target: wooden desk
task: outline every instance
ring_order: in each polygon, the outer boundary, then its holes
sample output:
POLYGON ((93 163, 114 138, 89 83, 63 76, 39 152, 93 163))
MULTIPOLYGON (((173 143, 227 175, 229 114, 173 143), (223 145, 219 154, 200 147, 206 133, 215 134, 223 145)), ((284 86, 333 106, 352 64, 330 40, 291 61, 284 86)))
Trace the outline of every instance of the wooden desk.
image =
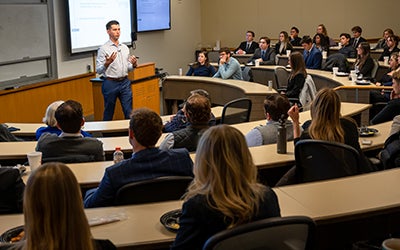
MULTIPOLYGON (((127 135, 129 124, 129 120, 114 120, 110 121, 93 121, 85 122, 83 129, 87 132, 92 133, 99 133, 103 134, 112 133, 121 133, 126 132, 127 135)), ((20 130, 12 132, 14 135, 22 137, 35 137, 36 130, 40 127, 47 126, 43 123, 5 123, 10 127, 15 127, 20 129, 20 130)), ((217 106, 210 109, 218 121, 221 118, 223 106, 217 106)), ((165 115, 161 117, 164 123, 169 121, 172 115, 165 115)))
POLYGON ((218 78, 187 76, 168 76, 163 83, 162 91, 163 99, 164 111, 168 110, 168 105, 166 100, 182 100, 186 99, 190 91, 196 89, 205 89, 210 95, 212 103, 218 105, 223 105, 230 101, 238 98, 247 97, 252 100, 252 110, 250 120, 259 120, 264 118, 263 103, 266 95, 277 92, 274 90, 268 90, 269 87, 256 83, 238 80, 226 80, 218 78))

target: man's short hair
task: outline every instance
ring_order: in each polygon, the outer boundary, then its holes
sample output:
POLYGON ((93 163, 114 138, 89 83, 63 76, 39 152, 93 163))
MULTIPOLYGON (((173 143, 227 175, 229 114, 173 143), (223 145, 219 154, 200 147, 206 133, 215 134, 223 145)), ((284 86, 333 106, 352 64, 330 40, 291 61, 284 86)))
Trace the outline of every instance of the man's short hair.
POLYGON ((283 95, 276 93, 277 94, 268 95, 264 101, 264 108, 266 113, 268 113, 273 121, 279 121, 279 119, 287 119, 288 115, 287 113, 290 108, 290 103, 287 97, 283 95))
POLYGON ((225 52, 227 55, 231 55, 231 50, 227 47, 222 47, 221 49, 220 47, 219 53, 225 52))
POLYGON ((83 115, 82 105, 78 102, 73 100, 67 100, 58 107, 55 112, 55 117, 57 121, 57 123, 61 130, 66 133, 76 133, 80 132, 82 123, 83 115))
POLYGON ((362 28, 359 26, 355 26, 350 30, 353 32, 363 33, 362 32, 362 28))
POLYGON ((211 104, 209 100, 209 99, 204 96, 198 94, 194 94, 189 97, 186 102, 184 106, 184 111, 187 116, 189 122, 193 125, 204 125, 208 124, 208 123, 211 118, 211 104))
POLYGON ((157 113, 147 108, 134 109, 131 115, 129 128, 134 134, 135 140, 145 147, 154 147, 159 139, 162 133, 162 128, 163 126, 161 118, 157 113))
POLYGON ((252 31, 249 30, 245 33, 251 33, 253 37, 255 37, 255 33, 252 31))
POLYGON ((261 36, 259 40, 265 40, 267 44, 270 44, 271 40, 270 41, 269 37, 263 36, 262 38, 261 36))
POLYGON ((112 28, 110 27, 113 25, 119 25, 119 22, 115 20, 113 20, 109 21, 106 25, 106 29, 108 30, 112 28))
POLYGON ((196 89, 191 91, 190 90, 190 95, 198 94, 203 96, 209 99, 211 103, 211 99, 209 94, 206 90, 202 89, 196 89))
POLYGON ((296 27, 294 26, 290 29, 292 30, 293 29, 297 32, 295 33, 299 33, 299 29, 296 27))
POLYGON ((345 36, 348 40, 349 39, 351 38, 351 35, 347 33, 341 33, 339 37, 345 36))
POLYGON ((310 44, 313 42, 311 37, 307 35, 305 36, 303 36, 301 40, 300 44, 305 44, 303 43, 310 44))

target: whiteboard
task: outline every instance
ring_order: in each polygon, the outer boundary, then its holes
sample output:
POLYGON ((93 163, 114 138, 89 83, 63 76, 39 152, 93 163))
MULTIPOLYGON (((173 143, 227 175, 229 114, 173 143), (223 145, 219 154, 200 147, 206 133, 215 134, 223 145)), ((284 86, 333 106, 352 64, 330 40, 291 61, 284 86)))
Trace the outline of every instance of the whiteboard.
POLYGON ((47 4, 0 4, 0 63, 21 60, 28 58, 33 58, 37 57, 50 56, 49 26, 47 8, 47 4))

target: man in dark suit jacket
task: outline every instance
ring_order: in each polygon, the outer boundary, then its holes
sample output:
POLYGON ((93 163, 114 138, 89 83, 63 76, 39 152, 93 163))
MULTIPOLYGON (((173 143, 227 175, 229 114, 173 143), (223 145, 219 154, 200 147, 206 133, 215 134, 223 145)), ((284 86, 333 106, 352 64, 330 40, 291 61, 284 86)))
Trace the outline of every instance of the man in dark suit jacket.
POLYGON ((301 38, 297 35, 299 35, 299 29, 296 27, 292 27, 290 33, 290 42, 292 45, 293 46, 301 46, 301 38))
POLYGON ((165 176, 189 176, 193 177, 193 163, 190 157, 188 150, 183 148, 164 151, 154 147, 162 133, 162 121, 158 114, 148 109, 143 108, 133 111, 131 116, 129 128, 129 140, 133 149, 133 153, 131 158, 115 164, 107 168, 98 188, 87 191, 85 197, 84 202, 85 208, 94 207, 110 206, 113 205, 118 190, 126 184, 139 181, 165 176))
POLYGON ((363 42, 367 42, 367 40, 365 38, 361 37, 362 32, 362 28, 359 26, 354 26, 351 30, 353 34, 353 39, 352 37, 349 43, 354 47, 352 48, 357 48, 360 43, 363 42))
POLYGON ((0 214, 22 213, 22 208, 23 194, 25 185, 20 176, 19 169, 2 167, 0 170, 0 214))
POLYGON ((259 45, 257 42, 253 41, 255 36, 255 33, 252 31, 247 31, 246 34, 246 41, 242 42, 239 46, 235 51, 236 54, 253 54, 255 51, 259 46, 259 45))
POLYGON ((55 117, 57 121, 57 127, 61 129, 62 133, 60 135, 48 133, 43 133, 39 139, 35 150, 42 152, 42 162, 55 161, 59 161, 67 163, 74 162, 103 161, 104 159, 104 152, 102 142, 97 139, 88 137, 83 137, 81 133, 81 128, 84 124, 84 121, 82 107, 80 103, 69 99, 58 107, 55 112, 55 117))
POLYGON ((302 45, 304 49, 303 53, 304 61, 305 59, 306 68, 311 69, 321 69, 322 59, 322 54, 320 50, 315 47, 310 36, 305 36, 302 38, 301 45, 302 45))
POLYGON ((276 55, 275 50, 270 47, 270 39, 267 37, 261 37, 259 41, 259 46, 254 53, 254 55, 249 59, 248 63, 250 63, 255 64, 257 60, 258 61, 260 62, 260 65, 275 65, 275 59, 276 55))

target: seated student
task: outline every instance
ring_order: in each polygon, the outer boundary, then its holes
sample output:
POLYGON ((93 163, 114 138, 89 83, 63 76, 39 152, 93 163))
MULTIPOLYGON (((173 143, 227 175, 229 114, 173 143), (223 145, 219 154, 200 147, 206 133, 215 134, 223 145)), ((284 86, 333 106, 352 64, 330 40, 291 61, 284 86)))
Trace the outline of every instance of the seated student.
MULTIPOLYGON (((179 109, 177 113, 173 116, 172 116, 170 121, 163 125, 163 131, 164 133, 168 132, 171 132, 179 130, 185 128, 190 125, 190 123, 187 119, 184 113, 183 109, 179 109)), ((190 92, 190 95, 198 94, 206 97, 210 102, 211 104, 211 100, 208 92, 202 89, 197 89, 190 92)), ((208 123, 209 126, 215 126, 216 124, 216 119, 213 113, 211 113, 211 118, 208 123)))
POLYGON ((383 32, 383 36, 377 43, 374 49, 375 50, 379 49, 383 49, 387 48, 387 42, 386 44, 387 39, 389 36, 390 35, 394 35, 394 33, 392 29, 388 28, 386 28, 383 32))
POLYGON ((246 134, 245 138, 248 146, 250 147, 263 145, 272 144, 277 142, 277 136, 278 128, 281 119, 285 120, 285 123, 287 135, 286 136, 287 140, 293 140, 293 133, 292 122, 287 120, 287 113, 290 107, 290 103, 286 96, 278 94, 271 94, 273 95, 268 95, 264 101, 264 110, 267 121, 266 125, 261 125, 256 127, 246 134))
POLYGON ((117 248, 108 240, 94 240, 83 207, 81 191, 76 178, 70 169, 63 163, 52 163, 44 164, 32 172, 28 180, 24 196, 24 222, 25 240, 13 244, 9 244, 9 248, 5 247, 0 249, 51 249, 66 250, 75 249, 98 250, 114 250, 117 248))
POLYGON ((131 116, 129 128, 129 141, 132 146, 133 153, 131 158, 115 164, 107 168, 101 181, 98 188, 87 191, 84 200, 85 208, 95 207, 112 206, 114 202, 117 191, 123 186, 129 183, 165 176, 193 176, 193 163, 190 157, 189 152, 185 149, 173 149, 165 151, 155 147, 155 145, 159 139, 162 133, 162 121, 158 114, 146 108, 141 108, 133 111, 131 116))
POLYGON ((368 42, 362 42, 358 45, 357 50, 357 57, 356 61, 354 65, 354 68, 359 76, 361 76, 365 78, 370 78, 371 76, 372 71, 374 67, 374 62, 370 54, 370 46, 368 42))
POLYGON ((206 51, 201 51, 198 55, 198 57, 197 62, 193 63, 186 74, 188 76, 203 76, 212 77, 216 72, 215 68, 211 65, 210 65, 209 61, 208 52, 206 51))
POLYGON ((220 49, 220 56, 219 65, 217 73, 212 77, 216 78, 229 79, 243 80, 241 66, 240 68, 240 64, 236 59, 231 56, 231 52, 229 48, 225 47, 224 47, 220 49))
POLYGON ((373 124, 377 124, 393 120, 394 116, 400 115, 400 71, 395 71, 392 75, 393 83, 392 85, 393 89, 390 95, 390 100, 384 108, 372 119, 370 123, 373 124))
POLYGON ((13 135, 8 129, 6 125, 2 124, 0 124, 0 142, 5 142, 18 141, 22 141, 22 140, 13 135))
POLYGON ((198 141, 201 136, 209 127, 208 123, 211 117, 211 105, 209 99, 199 94, 195 94, 190 96, 184 104, 183 111, 187 119, 190 123, 190 125, 180 130, 169 133, 161 143, 160 148, 162 150, 167 150, 173 148, 185 148, 189 151, 192 152, 196 150, 198 141))
POLYGON ((21 178, 19 170, 14 168, 0 167, 0 214, 21 213, 22 211, 22 206, 23 194, 25 185, 21 178))
POLYGON ((285 95, 289 98, 299 98, 301 90, 303 89, 307 75, 307 73, 305 63, 303 57, 300 53, 301 52, 294 52, 290 54, 289 59, 289 64, 291 67, 291 71, 288 79, 287 90, 280 93, 285 95))
POLYGON ((318 34, 322 34, 324 39, 325 39, 326 42, 323 43, 325 44, 329 47, 330 46, 336 46, 336 42, 331 38, 328 35, 327 29, 324 24, 320 24, 317 26, 316 33, 318 34))
MULTIPOLYGON (((318 92, 316 97, 312 103, 310 109, 311 117, 311 121, 307 121, 303 126, 305 132, 301 133, 299 117, 299 108, 295 105, 291 107, 288 113, 292 120, 293 126, 294 144, 303 139, 312 139, 343 143, 355 148, 360 154, 361 158, 361 165, 360 174, 370 172, 375 170, 373 167, 364 155, 359 144, 358 129, 356 123, 352 120, 341 116, 340 112, 341 104, 339 95, 332 88, 324 88, 318 92)), ((295 174, 296 168, 294 167, 279 181, 277 185, 284 185, 296 183, 295 174)))
POLYGON ((340 72, 349 72, 350 68, 347 58, 355 58, 356 56, 356 50, 351 46, 349 42, 350 40, 350 34, 346 33, 342 33, 340 36, 340 42, 342 46, 338 51, 338 53, 333 54, 329 55, 323 68, 325 70, 331 71, 333 67, 338 67, 340 72))
POLYGON ((324 51, 329 52, 329 43, 328 45, 327 40, 323 34, 318 34, 318 33, 314 35, 313 40, 314 46, 322 53, 324 51))
POLYGON ((367 40, 361 36, 362 32, 362 28, 359 26, 354 26, 351 30, 353 34, 353 38, 351 38, 350 43, 354 48, 358 48, 359 44, 361 44, 363 42, 367 42, 367 40))
MULTIPOLYGON (((55 101, 48 106, 46 110, 45 116, 42 121, 48 126, 44 127, 39 127, 36 132, 36 140, 39 140, 40 136, 45 132, 50 133, 54 133, 58 135, 59 135, 63 132, 57 127, 57 122, 55 118, 55 113, 56 109, 65 101, 55 101)), ((82 135, 85 137, 92 137, 92 135, 91 134, 81 130, 82 135)))
POLYGON ((280 216, 280 209, 277 197, 273 190, 257 182, 257 169, 253 162, 251 154, 246 144, 243 134, 237 129, 228 125, 220 125, 211 128, 204 133, 200 140, 196 156, 194 168, 194 179, 185 196, 180 219, 180 226, 171 250, 184 249, 201 249, 208 238, 221 231, 251 222, 267 218, 280 216))
POLYGON ((259 61, 261 66, 262 65, 274 65, 275 63, 275 59, 276 55, 275 50, 270 47, 270 40, 269 38, 264 36, 260 38, 259 43, 259 48, 256 49, 253 56, 249 59, 248 63, 256 64, 255 63, 255 61, 259 61))
POLYGON ((386 42, 387 46, 382 53, 379 59, 377 60, 382 61, 384 61, 384 57, 391 57, 389 56, 393 53, 396 53, 400 51, 400 50, 398 47, 399 41, 399 37, 395 35, 391 35, 387 38, 386 42))
POLYGON ((255 35, 256 34, 252 31, 247 31, 246 34, 246 41, 242 42, 241 43, 239 46, 235 51, 236 54, 253 54, 258 47, 259 45, 258 43, 254 41, 255 35))
POLYGON ((304 36, 302 39, 301 44, 304 48, 303 55, 306 67, 306 68, 311 69, 321 69, 322 59, 322 53, 314 45, 310 36, 304 36))
POLYGON ((286 51, 289 50, 291 51, 293 48, 292 44, 290 42, 288 33, 285 31, 281 31, 279 35, 279 41, 275 46, 275 53, 281 55, 286 55, 286 51))
POLYGON ((301 38, 299 36, 299 30, 298 28, 293 26, 290 31, 290 42, 292 45, 293 46, 301 46, 301 38))
POLYGON ((55 112, 55 117, 57 121, 57 126, 61 129, 62 133, 60 135, 49 133, 42 134, 37 143, 36 150, 42 152, 43 162, 54 161, 76 162, 97 161, 104 161, 104 152, 102 142, 94 138, 83 137, 81 133, 81 128, 84 124, 84 122, 82 107, 80 103, 73 100, 68 100, 58 107, 55 112))

